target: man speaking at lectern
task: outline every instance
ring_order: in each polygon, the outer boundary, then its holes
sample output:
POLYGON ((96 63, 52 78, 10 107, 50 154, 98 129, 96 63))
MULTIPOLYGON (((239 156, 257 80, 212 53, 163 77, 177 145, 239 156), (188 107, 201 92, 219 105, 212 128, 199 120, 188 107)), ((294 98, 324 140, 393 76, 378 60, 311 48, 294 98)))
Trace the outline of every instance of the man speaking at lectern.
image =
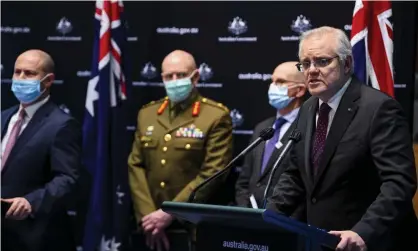
POLYGON ((412 200, 416 187, 416 180, 411 137, 406 119, 398 102, 385 94, 362 83, 353 74, 353 62, 350 42, 343 31, 329 27, 322 27, 303 33, 299 46, 300 63, 296 65, 305 75, 307 87, 312 96, 300 109, 300 116, 295 125, 301 133, 301 140, 295 144, 289 155, 290 165, 281 176, 269 201, 267 208, 289 215, 295 207, 302 203, 306 204, 308 224, 324 229, 341 238, 336 250, 411 250, 409 246, 418 235, 416 218, 412 209, 412 200))

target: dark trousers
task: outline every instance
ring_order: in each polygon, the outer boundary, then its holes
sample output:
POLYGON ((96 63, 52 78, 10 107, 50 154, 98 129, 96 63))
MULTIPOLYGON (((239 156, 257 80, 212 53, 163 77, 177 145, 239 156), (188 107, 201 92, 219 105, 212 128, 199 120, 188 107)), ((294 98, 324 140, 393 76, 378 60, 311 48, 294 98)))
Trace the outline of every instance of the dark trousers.
MULTIPOLYGON (((192 244, 189 231, 183 230, 177 230, 179 229, 171 230, 171 229, 166 231, 167 236, 169 240, 170 246, 170 251, 191 251, 195 249, 192 248, 192 244)), ((132 251, 139 251, 137 250, 146 251, 157 251, 157 247, 154 247, 154 250, 152 250, 146 246, 146 239, 143 233, 138 232, 132 235, 131 240, 131 244, 132 251)), ((162 247, 163 250, 166 251, 163 245, 162 247)))

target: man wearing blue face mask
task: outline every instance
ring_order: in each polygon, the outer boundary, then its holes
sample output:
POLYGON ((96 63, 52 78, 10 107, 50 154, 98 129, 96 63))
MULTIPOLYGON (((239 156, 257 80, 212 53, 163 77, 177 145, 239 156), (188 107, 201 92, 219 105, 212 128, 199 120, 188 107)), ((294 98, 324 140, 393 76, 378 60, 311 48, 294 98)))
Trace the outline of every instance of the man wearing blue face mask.
MULTIPOLYGON (((236 184, 236 202, 238 206, 256 208, 262 206, 264 191, 274 164, 281 152, 283 146, 287 143, 288 136, 292 129, 291 125, 297 116, 299 109, 302 104, 306 92, 306 88, 304 84, 304 77, 294 66, 296 62, 285 62, 276 67, 272 75, 272 82, 269 87, 268 94, 268 98, 269 102, 277 111, 276 115, 261 122, 255 128, 253 136, 250 142, 253 142, 259 134, 261 130, 268 127, 272 127, 276 130, 274 136, 264 144, 260 144, 250 153, 246 157, 236 184)), ((279 177, 285 167, 285 162, 276 171, 272 184, 275 184, 279 177)))
MULTIPOLYGON (((186 202, 191 192, 199 184, 226 166, 231 159, 232 153, 232 121, 227 108, 222 104, 201 96, 196 87, 199 78, 199 74, 193 56, 184 51, 176 50, 165 57, 162 64, 162 78, 167 95, 167 97, 144 106, 139 112, 137 129, 131 153, 129 157, 129 178, 136 219, 148 247, 160 250, 164 247, 165 251, 169 249, 169 239, 166 234, 166 229, 172 229, 180 226, 177 221, 173 221, 173 217, 159 209, 164 201, 186 202)), ((214 183, 203 188, 196 194, 199 199, 207 200, 213 195, 219 184, 214 183)))
POLYGON ((79 176, 81 148, 81 128, 75 120, 65 113, 49 99, 50 88, 54 79, 54 62, 48 54, 39 50, 30 50, 21 54, 16 60, 11 89, 20 104, 3 111, 1 115, 1 131, 2 135, 1 158, 1 195, 2 209, 7 208, 2 220, 2 246, 4 250, 40 251, 49 250, 75 250, 69 220, 66 209, 69 196, 74 189, 79 176))

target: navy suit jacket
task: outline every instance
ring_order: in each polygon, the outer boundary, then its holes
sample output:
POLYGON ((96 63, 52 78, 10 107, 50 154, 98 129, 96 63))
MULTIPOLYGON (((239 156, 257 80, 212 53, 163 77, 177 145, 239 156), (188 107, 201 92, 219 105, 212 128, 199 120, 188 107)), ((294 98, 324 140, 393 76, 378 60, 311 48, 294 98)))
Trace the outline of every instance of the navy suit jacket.
MULTIPOLYGON (((3 250, 19 250, 23 251, 48 250, 75 250, 74 239, 72 235, 69 220, 67 213, 68 199, 71 193, 75 188, 79 175, 81 164, 81 128, 77 122, 53 103, 49 101, 38 109, 16 142, 1 172, 1 198, 25 197, 32 206, 32 215, 23 220, 2 219, 2 244, 3 250)), ((6 133, 11 118, 18 110, 18 105, 1 112, 1 128, 2 140, 6 133)))

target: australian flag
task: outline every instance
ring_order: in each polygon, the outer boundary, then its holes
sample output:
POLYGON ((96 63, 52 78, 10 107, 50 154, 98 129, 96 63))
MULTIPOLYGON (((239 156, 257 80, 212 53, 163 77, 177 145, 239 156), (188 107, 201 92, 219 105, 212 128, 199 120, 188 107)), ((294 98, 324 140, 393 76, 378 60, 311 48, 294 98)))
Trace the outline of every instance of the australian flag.
POLYGON ((351 44, 353 48, 354 67, 355 75, 361 80, 366 83, 370 83, 371 86, 394 97, 394 82, 393 57, 393 26, 390 20, 392 16, 392 12, 391 1, 374 1, 356 0, 353 15, 351 37, 351 44))
POLYGON ((88 83, 85 107, 85 113, 83 129, 84 164, 90 173, 92 179, 89 205, 84 232, 83 251, 120 251, 125 249, 129 231, 130 202, 127 161, 128 153, 124 151, 128 142, 127 137, 125 112, 127 104, 127 93, 128 81, 125 76, 126 66, 126 34, 123 16, 123 6, 122 1, 114 0, 110 1, 97 1, 94 21, 95 31, 91 77, 88 83))

